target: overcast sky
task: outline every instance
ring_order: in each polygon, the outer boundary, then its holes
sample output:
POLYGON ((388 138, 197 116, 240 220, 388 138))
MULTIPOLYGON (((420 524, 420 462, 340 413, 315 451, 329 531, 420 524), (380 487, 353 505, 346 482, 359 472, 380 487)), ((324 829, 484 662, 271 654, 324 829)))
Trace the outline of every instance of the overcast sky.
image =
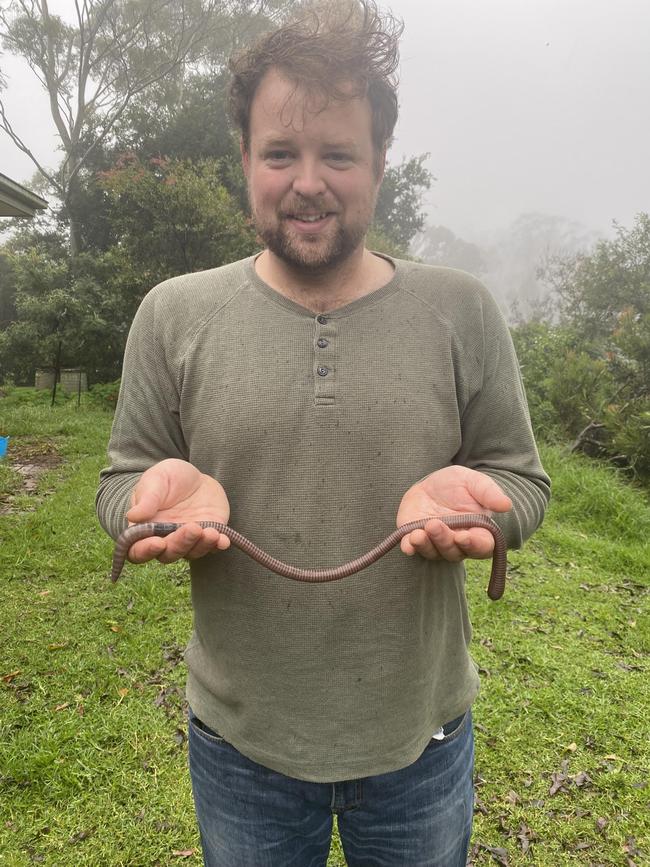
MULTIPOLYGON (((588 228, 608 232, 613 219, 630 226, 636 212, 650 211, 650 0, 395 0, 388 5, 406 24, 401 53, 401 113, 390 161, 429 152, 428 166, 437 179, 426 199, 430 223, 444 225, 468 240, 479 239, 486 232, 505 227, 521 213, 537 211, 578 221, 588 228)), ((6 100, 13 125, 35 148, 37 154, 51 164, 54 144, 46 101, 28 72, 5 54, 0 65, 10 77, 6 100)), ((20 181, 31 177, 32 164, 0 133, 0 172, 20 181)), ((54 0, 51 9, 73 8, 71 0, 54 0)))

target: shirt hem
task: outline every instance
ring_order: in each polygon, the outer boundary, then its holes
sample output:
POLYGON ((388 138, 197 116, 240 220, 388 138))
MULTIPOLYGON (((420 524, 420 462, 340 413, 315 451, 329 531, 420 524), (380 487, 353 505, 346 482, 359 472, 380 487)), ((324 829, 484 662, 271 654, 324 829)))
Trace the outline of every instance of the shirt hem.
POLYGON ((479 691, 479 684, 475 683, 465 696, 454 705, 445 714, 445 719, 427 725, 423 734, 414 739, 408 747, 384 757, 378 764, 376 757, 362 759, 340 763, 319 763, 318 772, 299 764, 286 761, 276 755, 264 751, 252 744, 230 733, 215 717, 208 704, 201 700, 200 689, 195 692, 188 681, 187 698, 194 714, 245 757, 268 769, 292 778, 308 782, 329 783, 376 776, 401 770, 413 764, 422 754, 439 726, 464 714, 470 709, 479 691))

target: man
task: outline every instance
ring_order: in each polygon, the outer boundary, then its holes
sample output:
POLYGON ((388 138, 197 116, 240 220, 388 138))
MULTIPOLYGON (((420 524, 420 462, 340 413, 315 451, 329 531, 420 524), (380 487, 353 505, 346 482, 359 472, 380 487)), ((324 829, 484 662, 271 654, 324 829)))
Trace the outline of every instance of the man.
POLYGON ((349 867, 459 867, 466 863, 472 815, 472 702, 478 690, 478 675, 467 651, 470 638, 462 559, 490 557, 493 538, 482 528, 454 532, 435 519, 403 539, 399 550, 341 582, 305 586, 271 574, 232 548, 227 538, 192 521, 228 521, 262 547, 296 566, 321 567, 353 559, 398 525, 430 515, 494 511, 511 547, 520 544, 541 522, 550 489, 536 452, 509 331, 483 286, 463 272, 426 267, 374 254, 364 246, 398 109, 394 84, 399 26, 381 16, 371 0, 344 0, 270 34, 235 62, 231 112, 239 126, 252 214, 266 248, 256 258, 164 282, 145 298, 129 335, 121 394, 110 446, 111 466, 103 473, 97 502, 101 521, 114 537, 128 521, 177 521, 186 525, 167 537, 139 541, 129 552, 133 562, 190 560, 195 623, 187 653, 190 714, 190 770, 206 865, 229 867, 325 866, 335 812, 349 867))

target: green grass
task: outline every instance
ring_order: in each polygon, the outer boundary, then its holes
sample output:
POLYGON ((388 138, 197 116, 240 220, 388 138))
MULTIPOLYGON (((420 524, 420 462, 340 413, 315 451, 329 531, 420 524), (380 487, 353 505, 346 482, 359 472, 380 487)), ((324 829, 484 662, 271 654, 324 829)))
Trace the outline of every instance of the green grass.
MULTIPOLYGON (((93 498, 110 426, 110 415, 85 404, 65 403, 54 409, 12 396, 0 401, 0 433, 11 434, 9 458, 0 463, 0 504, 12 495, 12 512, 0 515, 0 572, 3 595, 0 622, 0 865, 168 865, 201 863, 186 762, 182 651, 192 626, 185 565, 132 567, 126 580, 112 586, 106 579, 112 544, 94 521, 93 498), (21 477, 11 469, 12 454, 38 454, 39 449, 61 462, 49 461, 34 493, 20 494, 21 477)), ((521 552, 511 552, 509 587, 497 605, 485 598, 488 563, 470 563, 468 583, 474 628, 473 654, 480 666, 483 688, 475 708, 477 744, 477 808, 473 840, 473 863, 549 866, 641 865, 650 861, 650 773, 648 740, 650 628, 648 597, 650 512, 647 496, 603 468, 550 448, 543 456, 554 483, 554 500, 543 528, 521 552)), ((345 865, 336 837, 328 867, 345 865)))

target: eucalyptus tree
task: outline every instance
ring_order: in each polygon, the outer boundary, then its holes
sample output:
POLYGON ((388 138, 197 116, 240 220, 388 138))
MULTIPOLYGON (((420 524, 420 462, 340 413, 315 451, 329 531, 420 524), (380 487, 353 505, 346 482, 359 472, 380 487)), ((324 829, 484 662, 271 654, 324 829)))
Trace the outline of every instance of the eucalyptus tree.
POLYGON ((23 58, 48 95, 50 113, 64 158, 54 170, 37 159, 27 133, 14 125, 2 97, 2 89, 8 85, 0 66, 0 128, 32 162, 61 202, 69 227, 69 248, 74 257, 82 248, 77 201, 82 183, 82 174, 97 150, 108 141, 130 105, 156 87, 182 81, 190 64, 213 64, 213 58, 234 42, 233 22, 241 18, 249 23, 264 15, 266 7, 263 1, 247 0, 73 0, 74 13, 70 21, 51 12, 47 0, 13 0, 0 6, 0 38, 5 51, 23 58))

